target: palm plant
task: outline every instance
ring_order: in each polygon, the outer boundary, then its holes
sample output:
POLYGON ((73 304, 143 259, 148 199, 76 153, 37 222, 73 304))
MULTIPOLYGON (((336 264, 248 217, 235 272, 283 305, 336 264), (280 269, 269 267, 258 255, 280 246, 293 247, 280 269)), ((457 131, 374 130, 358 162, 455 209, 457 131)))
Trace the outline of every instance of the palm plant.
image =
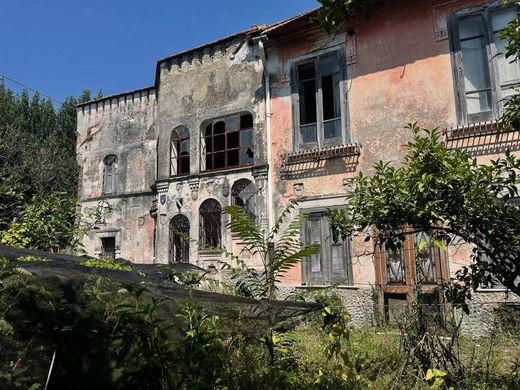
POLYGON ((294 218, 283 232, 280 230, 297 204, 293 203, 282 212, 271 230, 267 232, 259 227, 242 206, 229 206, 224 208, 223 212, 231 217, 225 225, 230 232, 236 235, 244 246, 244 250, 261 259, 262 265, 260 269, 250 267, 245 262, 237 256, 232 256, 238 266, 233 266, 228 263, 222 263, 222 268, 228 270, 237 294, 260 299, 276 299, 277 284, 281 282, 284 274, 304 258, 319 253, 319 243, 304 244, 300 239, 300 230, 302 217, 294 218))

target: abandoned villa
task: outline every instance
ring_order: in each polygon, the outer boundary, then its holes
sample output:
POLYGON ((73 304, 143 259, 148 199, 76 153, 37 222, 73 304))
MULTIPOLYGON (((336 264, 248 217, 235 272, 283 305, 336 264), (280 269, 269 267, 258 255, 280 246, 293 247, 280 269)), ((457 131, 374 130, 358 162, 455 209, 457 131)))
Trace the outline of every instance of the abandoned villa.
MULTIPOLYGON (((347 28, 330 36, 313 19, 314 10, 272 25, 253 25, 250 29, 159 60, 153 86, 90 101, 78 106, 77 160, 80 166, 80 191, 82 210, 89 211, 102 199, 117 206, 106 215, 106 224, 90 232, 83 242, 87 253, 99 257, 121 257, 137 263, 188 262, 206 269, 215 266, 221 255, 205 248, 218 246, 239 254, 240 242, 224 228, 227 216, 222 214, 223 206, 242 205, 258 224, 269 228, 289 203, 298 200, 297 212, 307 216, 301 232, 303 241, 321 243, 321 253, 305 260, 286 274, 281 292, 342 282, 338 290, 357 325, 371 322, 375 303, 385 304, 389 312, 407 302, 418 278, 432 288, 449 278, 460 266, 472 262, 470 245, 454 248, 420 247, 421 236, 409 237, 401 253, 375 249, 376 243, 359 238, 334 243, 326 210, 345 205, 351 179, 360 172, 370 176, 374 161, 400 162, 406 150, 402 147, 412 136, 403 126, 417 120, 423 127, 441 127, 447 148, 462 148, 483 164, 508 150, 519 151, 520 133, 502 131, 501 116, 504 101, 520 84, 520 65, 504 59, 504 43, 496 34, 518 14, 515 6, 504 7, 501 1, 463 0, 416 0, 379 3, 367 20, 363 14, 353 16, 347 28), (415 259, 417 254, 424 260, 416 268, 415 259)), ((498 285, 477 290, 473 314, 465 320, 468 327, 486 327, 486 303, 516 299, 498 285)))

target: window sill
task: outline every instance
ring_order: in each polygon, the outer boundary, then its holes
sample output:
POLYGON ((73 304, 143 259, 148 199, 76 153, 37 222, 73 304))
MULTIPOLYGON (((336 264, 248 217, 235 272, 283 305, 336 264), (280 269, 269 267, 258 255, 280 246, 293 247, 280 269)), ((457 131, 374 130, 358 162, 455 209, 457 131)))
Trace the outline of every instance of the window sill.
POLYGON ((314 162, 322 160, 341 157, 356 156, 360 155, 361 145, 357 143, 352 144, 328 147, 318 149, 302 150, 297 152, 284 154, 282 156, 282 171, 284 166, 310 162, 314 162))
MULTIPOLYGON (((299 285, 301 286, 297 286, 294 288, 301 289, 324 289, 332 287, 334 285, 299 285)), ((351 285, 339 285, 339 286, 334 287, 338 289, 351 290, 357 290, 361 288, 359 286, 351 285)))
POLYGON ((499 121, 491 121, 460 126, 455 128, 448 129, 444 129, 443 133, 445 136, 447 141, 490 135, 515 131, 515 130, 503 123, 499 121))

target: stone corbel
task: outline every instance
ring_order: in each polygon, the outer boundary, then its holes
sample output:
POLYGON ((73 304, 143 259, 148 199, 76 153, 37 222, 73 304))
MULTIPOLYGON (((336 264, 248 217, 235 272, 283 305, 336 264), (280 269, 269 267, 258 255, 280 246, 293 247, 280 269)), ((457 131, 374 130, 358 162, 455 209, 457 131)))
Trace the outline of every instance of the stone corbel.
POLYGON ((200 181, 198 178, 194 178, 189 180, 189 185, 191 193, 191 196, 194 201, 198 199, 199 189, 200 185, 200 181))
POLYGON ((252 174, 255 181, 255 184, 257 191, 262 192, 265 187, 265 185, 267 181, 268 172, 268 168, 266 167, 261 167, 263 168, 258 168, 253 170, 252 174))

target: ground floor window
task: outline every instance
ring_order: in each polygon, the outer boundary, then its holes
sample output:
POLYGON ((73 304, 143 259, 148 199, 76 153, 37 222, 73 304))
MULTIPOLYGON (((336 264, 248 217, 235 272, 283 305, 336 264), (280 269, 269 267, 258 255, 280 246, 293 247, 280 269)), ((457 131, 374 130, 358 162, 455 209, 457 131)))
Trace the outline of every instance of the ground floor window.
POLYGON ((115 237, 102 237, 101 240, 101 257, 104 258, 111 259, 115 259, 116 257, 116 241, 115 237))
POLYGON ((179 214, 172 218, 170 225, 169 259, 170 263, 189 263, 189 238, 190 224, 188 219, 183 215, 179 214))
POLYGON ((306 284, 315 285, 324 285, 338 283, 346 285, 352 285, 353 281, 352 273, 351 250, 351 242, 350 238, 343 240, 340 238, 336 243, 333 239, 332 232, 327 211, 318 211, 307 214, 305 223, 302 230, 302 240, 307 243, 316 243, 320 244, 320 249, 319 253, 309 257, 302 262, 303 279, 306 284))

